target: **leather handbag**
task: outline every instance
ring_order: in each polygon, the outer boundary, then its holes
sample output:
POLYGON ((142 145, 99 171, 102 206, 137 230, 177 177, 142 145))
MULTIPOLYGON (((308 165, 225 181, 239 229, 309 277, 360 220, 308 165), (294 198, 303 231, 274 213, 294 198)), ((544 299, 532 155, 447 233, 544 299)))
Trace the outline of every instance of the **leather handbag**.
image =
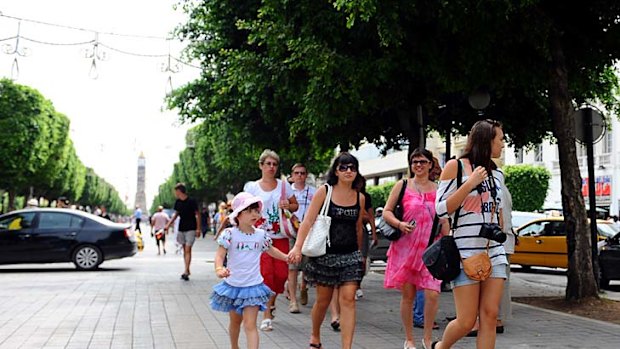
MULTIPOLYGON (((448 281, 454 280, 460 273, 460 264, 461 260, 458 248, 452 235, 444 236, 440 239, 435 241, 436 236, 440 234, 441 226, 438 216, 435 215, 432 230, 427 247, 423 254, 422 258, 425 265, 433 277, 439 280, 448 281)), ((459 161, 457 176, 457 190, 462 184, 462 168, 459 161)), ((458 219, 460 212, 460 206, 456 211, 452 226, 454 230, 457 226, 458 219)))
MULTIPOLYGON (((299 219, 293 213, 286 209, 280 209, 280 232, 286 236, 290 239, 296 239, 298 230, 300 225, 299 219)), ((282 182, 281 196, 281 200, 286 200, 286 193, 285 184, 286 183, 282 182)))
POLYGON ((328 214, 328 211, 333 189, 331 185, 326 185, 327 189, 327 194, 321 209, 314 222, 302 246, 302 254, 309 257, 317 257, 325 255, 327 246, 330 245, 329 234, 331 222, 331 218, 328 214))
MULTIPOLYGON (((382 218, 379 223, 376 227, 385 238, 390 241, 394 241, 398 240, 401 236, 402 232, 396 227, 391 226, 386 220, 382 218)), ((400 191, 399 195, 398 200, 394 209, 394 215, 398 220, 402 220, 403 214, 402 200, 404 195, 405 190, 407 186, 407 180, 403 178, 403 185, 400 191)))
POLYGON ((463 268, 466 275, 471 279, 477 281, 483 281, 487 279, 491 275, 492 271, 492 265, 488 254, 489 242, 487 242, 486 251, 472 256, 468 258, 462 260, 463 268))

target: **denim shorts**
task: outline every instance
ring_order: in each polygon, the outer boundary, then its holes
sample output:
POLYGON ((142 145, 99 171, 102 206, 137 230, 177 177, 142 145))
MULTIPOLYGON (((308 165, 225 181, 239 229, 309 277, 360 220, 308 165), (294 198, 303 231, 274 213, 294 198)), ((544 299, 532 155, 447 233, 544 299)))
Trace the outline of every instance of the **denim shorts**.
MULTIPOLYGON (((461 272, 455 279, 451 281, 451 287, 454 288, 461 286, 470 285, 475 284, 481 282, 474 280, 470 279, 465 273, 461 267, 461 272)), ((491 274, 489 278, 498 278, 507 279, 506 264, 500 264, 498 265, 493 265, 491 274)))

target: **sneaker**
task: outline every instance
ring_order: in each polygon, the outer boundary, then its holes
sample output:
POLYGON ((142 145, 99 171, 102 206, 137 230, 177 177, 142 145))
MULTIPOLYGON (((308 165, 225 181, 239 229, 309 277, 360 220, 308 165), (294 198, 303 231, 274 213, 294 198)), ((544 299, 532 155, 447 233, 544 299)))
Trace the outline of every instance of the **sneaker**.
POLYGON ((308 303, 308 290, 306 287, 305 289, 301 289, 300 294, 300 301, 301 305, 307 305, 308 303))
POLYGON ((272 320, 270 319, 265 319, 261 322, 260 329, 262 331, 272 331, 273 329, 272 324, 272 320))
POLYGON ((363 293, 362 289, 357 289, 355 293, 355 299, 357 300, 364 297, 364 293, 363 293))
POLYGON ((290 302, 289 305, 289 312, 295 314, 301 313, 300 312, 299 308, 296 302, 290 302))

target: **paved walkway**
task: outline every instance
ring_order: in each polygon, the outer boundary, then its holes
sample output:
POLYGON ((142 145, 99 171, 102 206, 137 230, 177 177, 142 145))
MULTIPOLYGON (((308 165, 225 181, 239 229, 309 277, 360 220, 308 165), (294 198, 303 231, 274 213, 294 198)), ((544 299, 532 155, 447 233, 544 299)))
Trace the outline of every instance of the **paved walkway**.
MULTIPOLYGON (((181 256, 170 254, 157 257, 152 240, 147 236, 147 248, 136 257, 103 263, 101 272, 76 272, 71 264, 8 266, 0 266, 0 349, 31 348, 198 348, 204 349, 229 348, 227 330, 228 314, 212 312, 208 305, 208 297, 214 284, 218 281, 213 272, 214 242, 209 239, 198 241, 195 250, 192 280, 186 283, 178 279, 183 266, 181 256)), ((514 319, 506 323, 506 333, 498 335, 497 348, 620 348, 620 326, 515 304, 514 319)), ((371 273, 364 282, 365 297, 358 303, 358 318, 354 347, 372 349, 402 348, 403 339, 399 317, 399 293, 382 289, 382 274, 371 273)), ((310 307, 303 307, 302 314, 288 314, 284 297, 279 297, 273 333, 261 333, 261 348, 306 348, 310 330, 310 307)), ((438 321, 442 329, 434 332, 438 338, 446 324, 445 316, 453 314, 452 293, 446 293, 441 295, 438 321)), ((322 341, 325 349, 340 348, 339 334, 333 332, 325 321, 322 341)), ((454 348, 475 348, 475 339, 465 337, 454 348)), ((416 340, 419 348, 422 329, 415 329, 416 340)))

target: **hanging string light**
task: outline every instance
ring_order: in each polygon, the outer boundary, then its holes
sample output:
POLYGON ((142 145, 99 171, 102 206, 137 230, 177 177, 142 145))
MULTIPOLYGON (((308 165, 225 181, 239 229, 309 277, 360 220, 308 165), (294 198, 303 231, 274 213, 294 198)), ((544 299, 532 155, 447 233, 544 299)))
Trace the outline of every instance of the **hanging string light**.
POLYGON ((91 63, 88 76, 95 81, 99 76, 97 68, 97 61, 105 61, 107 58, 106 52, 100 49, 99 37, 99 33, 95 32, 95 37, 93 41, 93 45, 91 49, 85 49, 85 58, 91 59, 91 63))
POLYGON ((13 55, 14 57, 11 67, 11 79, 16 81, 19 76, 19 65, 18 58, 19 56, 24 57, 28 56, 30 53, 30 49, 26 47, 20 46, 21 32, 21 21, 18 21, 17 26, 17 32, 16 36, 9 38, 3 40, 15 39, 15 43, 13 47, 11 44, 3 44, 3 52, 6 54, 13 55))
POLYGON ((168 74, 166 85, 166 95, 170 94, 173 88, 172 81, 172 74, 178 73, 184 65, 201 70, 201 67, 190 63, 172 55, 170 47, 172 37, 166 37, 147 35, 139 35, 111 32, 103 32, 90 29, 71 26, 6 15, 0 12, 0 18, 6 18, 18 21, 18 31, 16 36, 0 39, 1 42, 15 39, 15 46, 8 44, 3 45, 3 51, 8 54, 14 55, 11 71, 11 75, 14 80, 19 76, 19 67, 18 56, 24 57, 30 54, 29 49, 22 46, 20 40, 23 40, 42 45, 61 46, 69 46, 92 45, 92 47, 84 50, 84 57, 91 60, 88 76, 92 79, 97 79, 99 76, 99 63, 107 60, 107 53, 101 48, 105 48, 111 51, 130 56, 148 58, 162 58, 166 57, 166 62, 161 64, 161 71, 168 74), (75 42, 55 42, 40 40, 33 38, 22 36, 20 32, 22 21, 40 25, 64 28, 69 30, 94 33, 94 40, 75 42), (168 46, 168 50, 167 54, 159 53, 154 53, 135 52, 119 49, 100 40, 100 35, 104 35, 114 37, 124 37, 145 40, 165 40, 168 46))

